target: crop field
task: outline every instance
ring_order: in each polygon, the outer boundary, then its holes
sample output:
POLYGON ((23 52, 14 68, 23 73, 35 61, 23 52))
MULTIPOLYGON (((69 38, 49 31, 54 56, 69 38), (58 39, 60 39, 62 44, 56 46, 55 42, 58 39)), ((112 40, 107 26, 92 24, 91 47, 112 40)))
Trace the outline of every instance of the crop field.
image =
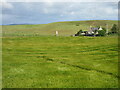
POLYGON ((3 45, 2 49, 3 49, 2 53, 3 63, 3 88, 118 88, 118 77, 119 79, 118 72, 118 40, 117 36, 95 37, 75 37, 57 36, 59 37, 53 36, 32 36, 10 37, 4 37, 3 35, 3 45))

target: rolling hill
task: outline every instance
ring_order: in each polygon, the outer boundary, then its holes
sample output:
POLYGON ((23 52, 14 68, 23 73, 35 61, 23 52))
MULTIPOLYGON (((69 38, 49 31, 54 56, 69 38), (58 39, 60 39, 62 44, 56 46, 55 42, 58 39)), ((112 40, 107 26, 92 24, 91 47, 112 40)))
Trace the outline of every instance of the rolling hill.
POLYGON ((110 27, 111 28, 113 24, 117 24, 118 22, 119 21, 107 20, 90 20, 88 21, 74 21, 58 22, 50 23, 46 24, 30 25, 6 25, 2 26, 3 34, 3 36, 9 35, 12 36, 17 36, 15 35, 19 36, 24 35, 24 36, 29 35, 55 35, 55 33, 56 29, 59 33, 59 35, 63 35, 63 36, 65 35, 67 35, 65 36, 74 34, 81 29, 84 30, 89 30, 89 27, 92 26, 101 26, 105 28, 106 28, 106 24, 108 24, 108 28, 110 31, 110 27))

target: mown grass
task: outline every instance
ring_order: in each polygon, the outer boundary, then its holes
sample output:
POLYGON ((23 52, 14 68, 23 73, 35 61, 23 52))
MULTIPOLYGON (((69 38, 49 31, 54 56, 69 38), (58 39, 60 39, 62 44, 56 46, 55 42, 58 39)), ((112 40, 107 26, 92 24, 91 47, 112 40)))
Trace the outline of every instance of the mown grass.
POLYGON ((118 46, 117 36, 95 37, 67 37, 61 36, 57 37, 53 36, 35 36, 37 37, 31 36, 29 37, 25 36, 22 36, 18 37, 3 37, 3 52, 2 56, 3 60, 3 88, 118 88, 118 77, 119 79, 118 72, 118 49, 117 44, 118 46))

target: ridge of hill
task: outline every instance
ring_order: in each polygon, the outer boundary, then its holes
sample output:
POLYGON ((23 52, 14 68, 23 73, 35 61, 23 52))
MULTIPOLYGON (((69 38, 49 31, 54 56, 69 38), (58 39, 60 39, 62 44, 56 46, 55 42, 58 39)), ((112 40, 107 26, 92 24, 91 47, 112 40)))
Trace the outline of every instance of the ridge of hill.
POLYGON ((28 25, 6 25, 2 26, 3 33, 3 37, 5 35, 24 35, 22 34, 27 35, 37 35, 35 34, 40 35, 55 35, 55 33, 56 29, 59 33, 59 35, 70 35, 74 34, 81 29, 83 30, 87 30, 85 31, 89 30, 90 26, 101 26, 105 28, 106 28, 106 24, 108 25, 108 29, 110 30, 113 24, 118 24, 118 21, 112 20, 89 20, 87 21, 70 21, 60 22, 56 22, 45 24, 28 25))

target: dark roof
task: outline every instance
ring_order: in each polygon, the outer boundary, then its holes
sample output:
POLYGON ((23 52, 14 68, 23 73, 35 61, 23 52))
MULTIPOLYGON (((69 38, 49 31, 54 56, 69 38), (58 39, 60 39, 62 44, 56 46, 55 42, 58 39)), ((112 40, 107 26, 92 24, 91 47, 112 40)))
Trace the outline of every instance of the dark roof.
POLYGON ((92 27, 91 29, 92 31, 97 30, 99 30, 99 28, 96 28, 92 27))

